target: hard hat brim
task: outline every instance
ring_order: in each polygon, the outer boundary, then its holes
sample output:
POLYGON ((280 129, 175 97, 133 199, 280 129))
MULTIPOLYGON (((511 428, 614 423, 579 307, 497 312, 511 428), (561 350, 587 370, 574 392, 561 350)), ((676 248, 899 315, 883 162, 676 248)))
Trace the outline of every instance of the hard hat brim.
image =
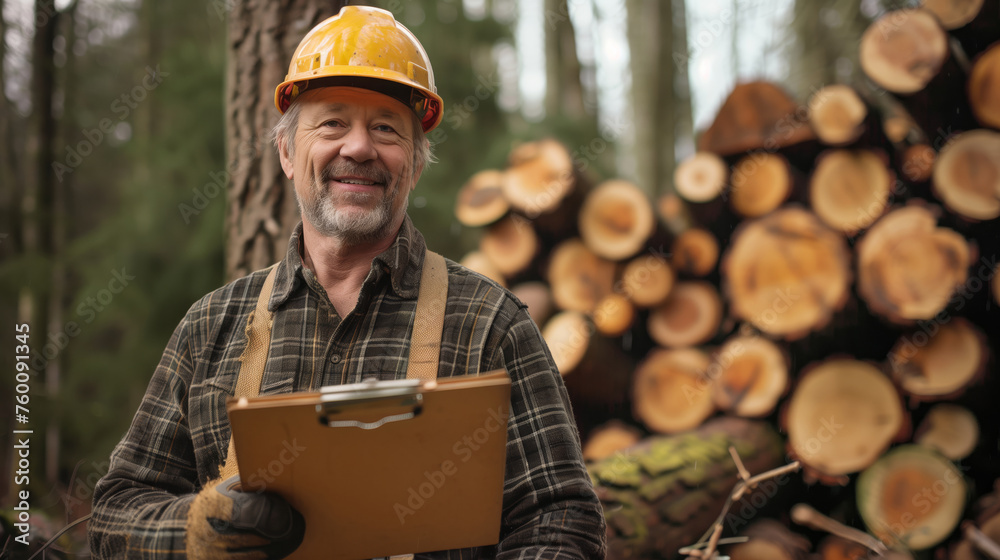
POLYGON ((371 90, 391 97, 401 102, 415 112, 420 119, 425 134, 438 126, 443 116, 443 101, 437 94, 394 72, 377 68, 360 68, 352 66, 333 66, 318 70, 316 78, 285 80, 275 90, 275 107, 283 114, 298 95, 305 91, 322 87, 344 86, 371 90))

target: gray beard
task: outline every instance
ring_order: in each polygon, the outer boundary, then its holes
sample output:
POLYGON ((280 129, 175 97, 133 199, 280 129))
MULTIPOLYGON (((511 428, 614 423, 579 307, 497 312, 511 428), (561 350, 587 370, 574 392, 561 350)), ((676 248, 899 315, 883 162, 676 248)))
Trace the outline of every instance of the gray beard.
MULTIPOLYGON (((348 245, 357 245, 378 241, 392 234, 391 230, 397 217, 393 212, 392 204, 399 191, 399 180, 393 180, 387 171, 380 175, 378 171, 367 174, 373 180, 387 184, 382 196, 374 208, 367 212, 347 214, 337 208, 345 203, 363 203, 369 199, 369 195, 358 193, 339 193, 335 201, 332 190, 324 186, 336 174, 328 169, 319 177, 313 179, 311 187, 314 197, 310 200, 304 201, 296 195, 303 217, 324 237, 336 238, 348 245)), ((400 210, 403 213, 408 206, 408 192, 400 210)), ((355 174, 359 170, 360 165, 351 168, 355 174)))

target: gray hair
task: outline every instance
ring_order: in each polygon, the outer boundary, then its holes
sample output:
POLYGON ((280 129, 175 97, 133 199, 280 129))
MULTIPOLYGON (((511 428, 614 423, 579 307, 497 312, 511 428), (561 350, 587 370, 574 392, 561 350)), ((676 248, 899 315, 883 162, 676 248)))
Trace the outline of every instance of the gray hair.
MULTIPOLYGON (((293 102, 280 118, 278 122, 271 131, 271 140, 280 151, 282 141, 286 143, 289 156, 294 156, 295 143, 294 141, 301 109, 301 104, 293 102)), ((419 168, 424 167, 436 161, 433 152, 430 142, 423 130, 421 120, 415 113, 411 112, 414 133, 412 138, 414 149, 414 172, 419 168)))

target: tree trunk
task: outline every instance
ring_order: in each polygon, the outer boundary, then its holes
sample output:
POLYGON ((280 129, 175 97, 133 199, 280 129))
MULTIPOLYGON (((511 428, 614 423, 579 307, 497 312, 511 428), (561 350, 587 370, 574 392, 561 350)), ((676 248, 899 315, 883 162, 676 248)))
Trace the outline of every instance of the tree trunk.
MULTIPOLYGON (((30 306, 21 322, 30 322, 35 348, 39 348, 46 340, 50 325, 58 324, 61 302, 52 299, 60 295, 52 290, 51 277, 57 271, 54 266, 55 256, 57 182, 52 167, 54 144, 57 138, 58 129, 53 110, 56 71, 54 61, 54 41, 57 35, 60 16, 52 0, 35 0, 35 35, 33 41, 32 82, 32 137, 30 147, 33 170, 27 195, 26 251, 43 259, 48 282, 28 288, 30 306)), ((50 484, 55 484, 55 464, 49 454, 57 454, 58 426, 53 422, 45 428, 44 476, 50 484)), ((58 385, 58 357, 45 361, 44 371, 33 372, 44 379, 46 396, 52 398, 58 385)))
POLYGON ((546 64, 546 92, 545 103, 546 115, 550 117, 563 117, 571 119, 581 119, 586 118, 580 63, 577 55, 575 33, 569 14, 567 0, 545 0, 545 42, 546 64))
POLYGON ((269 142, 269 133, 280 117, 273 103, 275 87, 283 80, 294 50, 305 33, 322 20, 337 13, 345 1, 285 0, 266 2, 259 0, 246 0, 235 3, 229 17, 228 73, 226 83, 226 101, 227 173, 229 180, 227 221, 226 276, 231 280, 279 261, 284 255, 288 238, 299 217, 291 186, 284 176, 276 152, 269 142))

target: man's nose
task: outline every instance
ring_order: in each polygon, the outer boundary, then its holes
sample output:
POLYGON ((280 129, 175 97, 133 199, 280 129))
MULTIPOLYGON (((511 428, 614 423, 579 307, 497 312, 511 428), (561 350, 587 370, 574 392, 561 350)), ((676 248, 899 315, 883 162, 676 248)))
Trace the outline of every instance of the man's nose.
POLYGON ((353 126, 343 138, 344 142, 340 151, 340 155, 361 162, 372 160, 378 156, 370 134, 366 127, 353 126))

